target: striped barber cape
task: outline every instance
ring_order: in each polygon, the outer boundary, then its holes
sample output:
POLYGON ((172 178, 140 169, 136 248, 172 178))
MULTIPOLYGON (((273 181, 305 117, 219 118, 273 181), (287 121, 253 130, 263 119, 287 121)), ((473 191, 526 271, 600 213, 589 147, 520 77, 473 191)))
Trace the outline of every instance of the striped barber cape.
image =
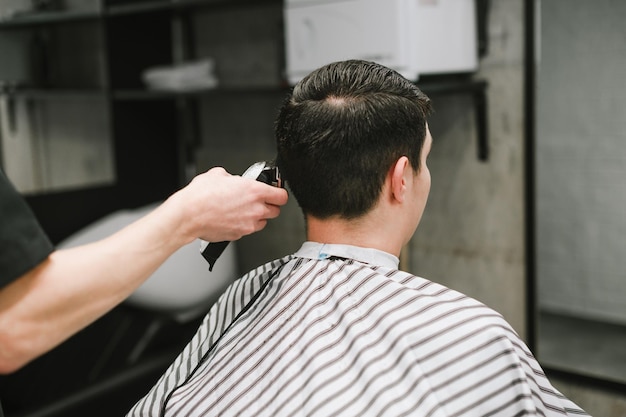
POLYGON ((398 270, 398 260, 395 256, 372 249, 306 242, 298 252, 252 271, 231 285, 209 312, 194 337, 149 393, 132 408, 128 416, 445 416, 554 416, 587 414, 552 387, 534 357, 507 322, 496 312, 475 300, 443 286, 398 270))

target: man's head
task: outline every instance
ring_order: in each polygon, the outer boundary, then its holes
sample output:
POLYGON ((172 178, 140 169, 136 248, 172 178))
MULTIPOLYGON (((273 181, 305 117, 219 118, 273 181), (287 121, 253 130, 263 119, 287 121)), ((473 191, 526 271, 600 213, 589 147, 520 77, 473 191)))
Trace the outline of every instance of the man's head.
POLYGON ((430 100, 412 83, 393 70, 372 62, 350 60, 327 65, 313 72, 299 82, 281 108, 276 123, 276 135, 278 154, 277 163, 294 196, 305 214, 321 219, 337 217, 349 220, 361 217, 373 207, 379 198, 384 182, 392 167, 404 155, 415 173, 419 172, 421 153, 428 131, 426 119, 431 110, 430 100))

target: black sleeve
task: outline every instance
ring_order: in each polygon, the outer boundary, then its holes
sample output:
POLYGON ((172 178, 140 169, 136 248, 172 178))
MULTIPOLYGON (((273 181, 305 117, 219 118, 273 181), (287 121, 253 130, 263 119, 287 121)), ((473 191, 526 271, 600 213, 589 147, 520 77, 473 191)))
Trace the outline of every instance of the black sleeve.
POLYGON ((0 289, 36 266, 48 257, 53 250, 53 246, 25 201, 0 170, 0 289))

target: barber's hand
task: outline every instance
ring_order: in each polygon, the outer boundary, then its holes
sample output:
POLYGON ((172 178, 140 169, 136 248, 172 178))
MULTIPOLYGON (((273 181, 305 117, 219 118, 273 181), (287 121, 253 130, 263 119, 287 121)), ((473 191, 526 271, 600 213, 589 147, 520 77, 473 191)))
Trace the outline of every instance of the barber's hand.
POLYGON ((287 191, 281 188, 274 187, 252 179, 229 174, 222 168, 217 167, 195 177, 190 184, 173 195, 166 203, 175 205, 177 210, 183 215, 179 231, 183 233, 188 241, 198 238, 211 242, 236 240, 245 235, 258 231, 265 227, 268 219, 276 218, 280 212, 280 206, 284 205, 288 199, 287 191))

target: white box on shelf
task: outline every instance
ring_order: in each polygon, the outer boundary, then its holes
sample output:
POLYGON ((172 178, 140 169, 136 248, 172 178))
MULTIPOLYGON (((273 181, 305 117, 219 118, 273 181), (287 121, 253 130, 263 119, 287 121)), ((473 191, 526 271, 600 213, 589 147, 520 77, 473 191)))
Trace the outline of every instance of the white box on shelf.
POLYGON ((394 69, 409 79, 416 81, 420 75, 472 72, 477 69, 478 61, 475 0, 286 0, 284 8, 287 75, 288 81, 293 84, 313 70, 330 62, 352 58, 374 61, 394 69))

